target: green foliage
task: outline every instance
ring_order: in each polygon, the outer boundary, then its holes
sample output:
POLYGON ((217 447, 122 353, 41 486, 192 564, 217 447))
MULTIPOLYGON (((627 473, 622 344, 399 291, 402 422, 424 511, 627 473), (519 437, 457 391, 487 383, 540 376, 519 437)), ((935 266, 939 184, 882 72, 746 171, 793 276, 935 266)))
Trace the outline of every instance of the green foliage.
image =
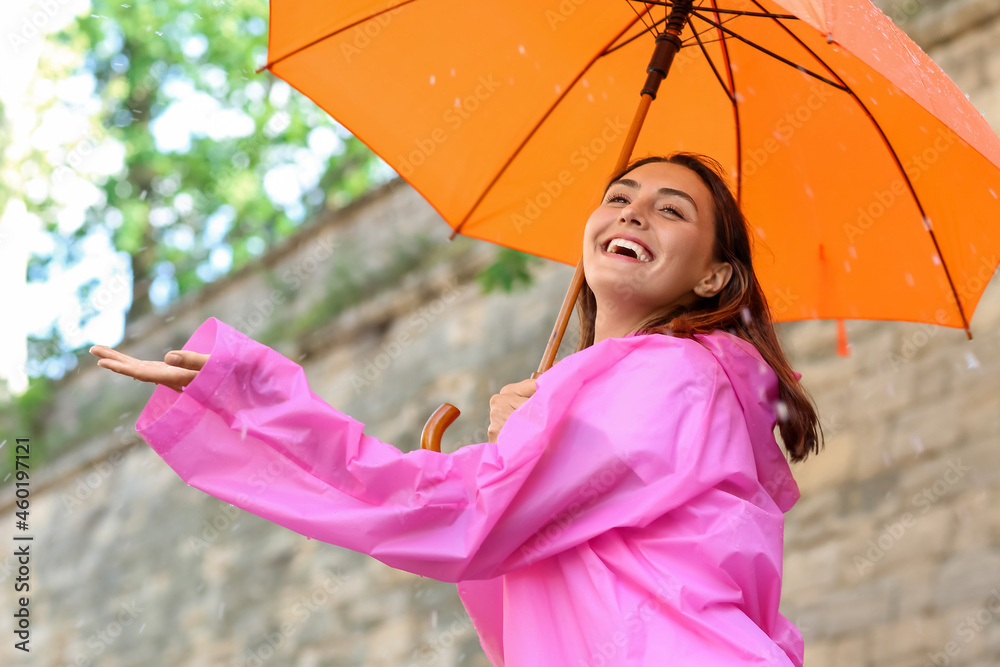
MULTIPOLYGON (((38 81, 60 82, 70 78, 92 82, 96 110, 87 119, 90 129, 81 140, 48 151, 34 150, 13 168, 49 185, 42 194, 26 201, 29 211, 41 218, 53 242, 52 252, 33 258, 33 280, 45 280, 49 264, 72 265, 85 254, 83 240, 97 232, 107 233, 116 249, 130 253, 133 279, 131 319, 151 310, 150 291, 167 303, 255 260, 263 251, 295 232, 328 204, 342 205, 368 190, 388 171, 374 155, 312 102, 269 73, 254 73, 266 58, 267 4, 264 0, 218 3, 195 0, 155 0, 146 4, 93 0, 91 11, 48 40, 37 74, 38 81), (204 109, 203 117, 225 112, 225 122, 193 128, 188 145, 158 146, 157 141, 178 111, 194 100, 204 109), (85 222, 72 232, 60 231, 61 194, 79 179, 98 187, 99 200, 87 209, 85 222), (314 182, 300 183, 301 196, 274 202, 264 183, 308 160, 314 164, 314 182), (109 174, 94 168, 101 146, 118 145, 124 156, 120 171, 109 174), (317 139, 325 139, 326 147, 317 151, 317 139)), ((36 82, 34 98, 40 119, 48 110, 71 105, 60 93, 38 94, 38 89, 63 90, 36 82)), ((17 183, 7 183, 0 200, 18 193, 17 183)))
POLYGON ((496 261, 482 271, 477 277, 483 294, 499 289, 508 293, 520 288, 527 288, 532 282, 530 266, 541 263, 541 259, 532 255, 508 248, 500 248, 497 253, 496 261))

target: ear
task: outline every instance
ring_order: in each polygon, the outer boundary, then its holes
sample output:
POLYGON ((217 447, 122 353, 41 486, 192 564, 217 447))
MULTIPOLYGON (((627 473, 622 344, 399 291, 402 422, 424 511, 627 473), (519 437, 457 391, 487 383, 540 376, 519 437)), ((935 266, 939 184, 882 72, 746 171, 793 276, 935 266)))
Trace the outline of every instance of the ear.
POLYGON ((711 273, 701 280, 692 290, 699 296, 705 298, 711 298, 720 292, 728 283, 732 275, 733 271, 731 264, 727 262, 717 262, 712 265, 711 273))

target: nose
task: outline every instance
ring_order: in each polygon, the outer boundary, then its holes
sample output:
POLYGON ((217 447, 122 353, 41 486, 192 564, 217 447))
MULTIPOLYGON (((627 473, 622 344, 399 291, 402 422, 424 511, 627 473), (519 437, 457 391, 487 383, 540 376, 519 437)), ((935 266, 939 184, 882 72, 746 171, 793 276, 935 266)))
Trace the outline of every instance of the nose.
POLYGON ((645 219, 638 210, 634 202, 622 208, 620 212, 619 223, 631 224, 635 224, 640 228, 646 227, 645 219))

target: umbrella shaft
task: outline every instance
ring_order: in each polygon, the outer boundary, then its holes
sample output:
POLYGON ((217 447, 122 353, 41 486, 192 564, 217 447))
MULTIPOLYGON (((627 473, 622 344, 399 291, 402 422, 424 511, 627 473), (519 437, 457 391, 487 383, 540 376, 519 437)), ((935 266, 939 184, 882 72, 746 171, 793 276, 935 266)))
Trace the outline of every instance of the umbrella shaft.
POLYGON ((660 84, 667 75, 674 59, 681 46, 680 36, 687 21, 692 11, 693 0, 676 0, 672 7, 664 29, 656 38, 656 45, 649 65, 647 69, 648 76, 641 93, 655 99, 660 84))

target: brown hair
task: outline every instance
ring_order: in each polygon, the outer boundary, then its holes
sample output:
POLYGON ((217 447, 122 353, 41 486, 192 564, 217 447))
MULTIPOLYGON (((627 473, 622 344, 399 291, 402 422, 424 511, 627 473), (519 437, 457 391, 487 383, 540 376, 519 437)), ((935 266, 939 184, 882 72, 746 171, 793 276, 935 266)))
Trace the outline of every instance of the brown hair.
MULTIPOLYGON (((676 306, 666 313, 654 316, 639 328, 642 334, 663 333, 686 337, 723 329, 751 343, 775 372, 779 381, 779 399, 785 406, 777 406, 780 434, 791 460, 800 461, 821 449, 822 432, 817 412, 807 392, 800 386, 787 361, 773 328, 770 310, 752 266, 751 245, 747 222, 739 204, 726 183, 725 171, 717 161, 706 156, 690 153, 676 153, 671 155, 648 157, 633 162, 609 181, 609 185, 644 164, 665 162, 685 167, 697 174, 710 190, 716 210, 714 253, 716 260, 730 263, 734 272, 725 287, 712 298, 703 298, 689 306, 676 306)), ((591 346, 594 342, 597 309, 595 295, 585 280, 577 302, 580 325, 579 350, 591 346)))

